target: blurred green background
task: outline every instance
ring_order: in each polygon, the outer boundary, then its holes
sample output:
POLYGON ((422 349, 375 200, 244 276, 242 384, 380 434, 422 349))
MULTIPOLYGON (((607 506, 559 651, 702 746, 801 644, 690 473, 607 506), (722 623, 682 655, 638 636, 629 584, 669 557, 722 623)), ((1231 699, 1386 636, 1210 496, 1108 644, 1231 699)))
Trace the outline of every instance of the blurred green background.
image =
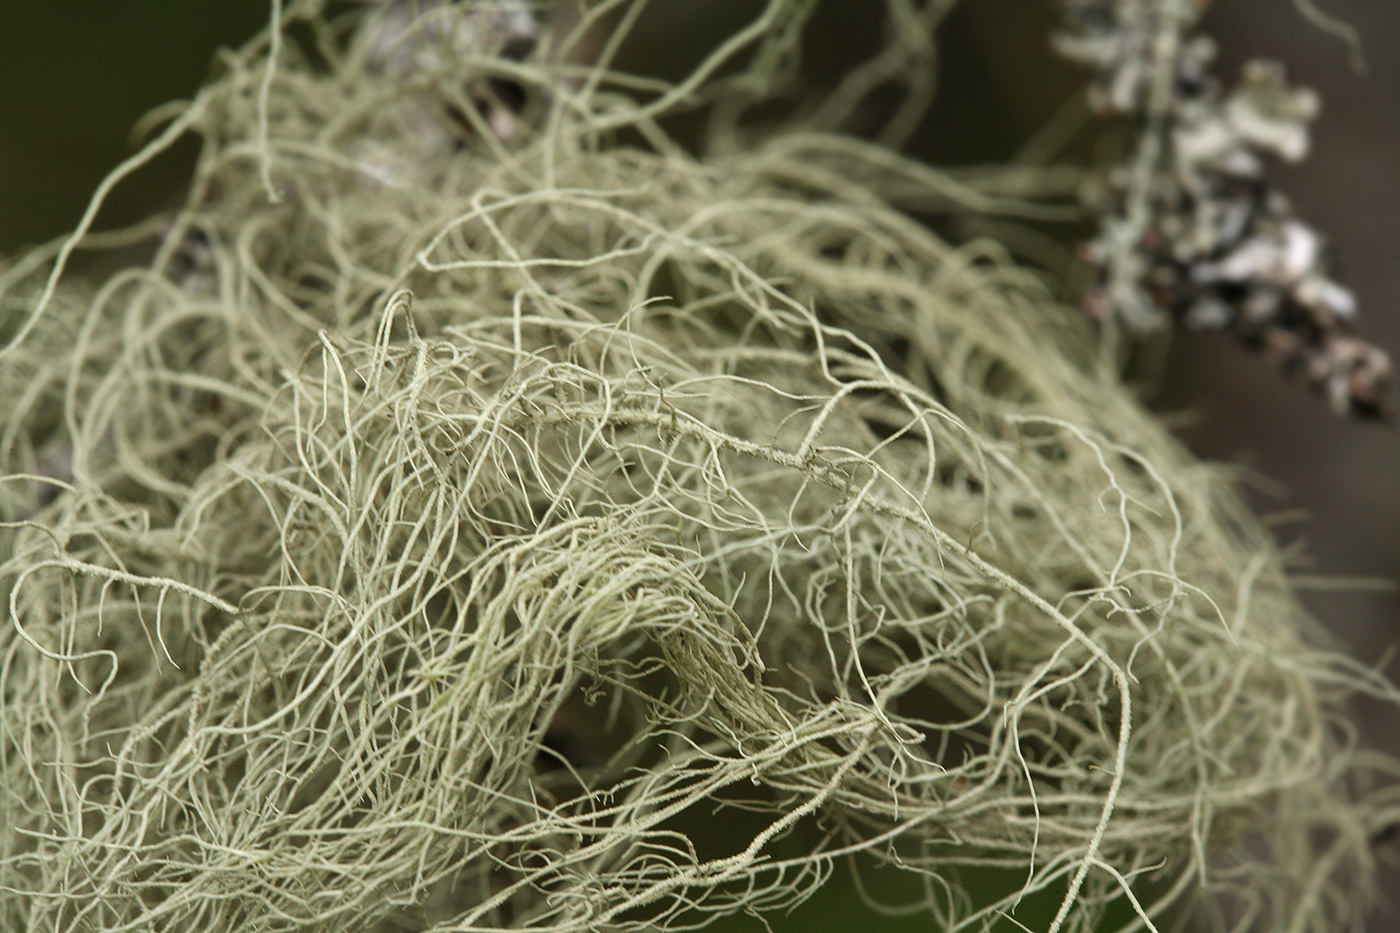
MULTIPOLYGON (((241 45, 267 23, 269 3, 261 0, 0 0, 0 254, 53 238, 71 229, 85 208, 91 191, 111 168, 134 151, 131 128, 149 109, 172 100, 191 97, 209 74, 217 48, 241 45)), ((173 152, 116 189, 98 227, 110 227, 138 220, 159 205, 177 203, 197 150, 196 140, 186 140, 173 152)))

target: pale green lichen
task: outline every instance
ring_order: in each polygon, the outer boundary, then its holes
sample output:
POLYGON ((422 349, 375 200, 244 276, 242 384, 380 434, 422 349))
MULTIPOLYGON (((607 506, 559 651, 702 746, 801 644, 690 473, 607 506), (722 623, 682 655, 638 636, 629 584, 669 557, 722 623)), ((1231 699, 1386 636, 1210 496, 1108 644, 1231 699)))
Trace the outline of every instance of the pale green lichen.
MULTIPOLYGON (((1333 929, 1370 882, 1370 835, 1395 818, 1390 764, 1352 749, 1343 703, 1358 690, 1396 699, 1378 676, 1317 646, 1270 543, 1213 470, 1193 462, 1117 382, 1093 370, 1085 328, 992 246, 951 247, 877 194, 941 183, 947 211, 1011 207, 876 147, 806 129, 697 159, 670 145, 652 119, 686 94, 483 53, 408 78, 375 69, 362 37, 316 70, 287 42, 269 70, 266 39, 240 54, 183 118, 207 139, 193 191, 152 263, 91 287, 57 274, 55 246, 9 267, 3 301, 12 349, 0 360, 0 396, 13 400, 0 434, 0 578, 10 623, 0 637, 0 927, 71 930, 611 930, 672 928, 799 903, 856 853, 923 880, 920 908, 939 929, 986 929, 1045 894, 1051 906, 1038 928, 1090 929, 1115 902, 1128 928, 1159 922, 1195 899, 1271 929, 1333 929), (533 99, 504 140, 459 89, 486 73, 525 83, 533 99), (468 131, 447 121, 419 137, 406 129, 455 102, 468 131), (626 126, 648 142, 623 145, 601 131, 626 126)), ((903 16, 931 16, 933 8, 897 0, 903 16)), ((783 46, 755 59, 780 68, 783 46)))

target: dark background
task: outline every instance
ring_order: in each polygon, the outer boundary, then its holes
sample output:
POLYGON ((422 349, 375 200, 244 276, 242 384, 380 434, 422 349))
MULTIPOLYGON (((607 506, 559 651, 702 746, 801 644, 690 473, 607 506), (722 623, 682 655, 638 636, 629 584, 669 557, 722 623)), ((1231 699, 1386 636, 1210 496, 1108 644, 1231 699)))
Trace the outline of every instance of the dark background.
MULTIPOLYGON (((191 94, 211 72, 217 48, 240 44, 267 23, 268 0, 0 0, 0 255, 60 235, 75 224, 92 190, 107 171, 134 151, 129 129, 150 107, 191 94)), ((1400 433, 1338 419, 1303 389, 1286 384, 1262 361, 1211 335, 1179 335, 1174 341, 1157 407, 1182 417, 1182 435, 1202 456, 1247 466, 1252 494, 1261 513, 1281 517, 1276 531, 1285 543, 1305 545, 1311 574, 1369 578, 1377 584, 1350 592, 1316 591, 1303 594, 1315 614, 1357 657, 1378 663, 1400 640, 1400 593, 1379 585, 1400 579, 1400 433)), ((1384 0, 1326 0, 1324 7, 1360 30, 1370 68, 1364 77, 1352 72, 1346 45, 1311 26, 1292 4, 1281 0, 1217 0, 1206 21, 1223 49, 1218 75, 1231 79, 1248 56, 1284 60, 1295 79, 1318 90, 1324 101, 1311 156, 1299 166, 1277 166, 1272 176, 1306 220, 1329 236, 1339 262, 1340 278, 1358 294, 1366 332, 1400 357, 1400 4, 1384 0)), ((942 63, 945 96, 912 145, 941 162, 1004 158, 1073 92, 1081 74, 1045 52, 1045 30, 1053 20, 1053 6, 1036 0, 965 0, 945 35, 942 63)), ((116 190, 98 228, 134 221, 157 207, 176 204, 197 146, 190 141, 116 190)), ((850 36, 871 35, 869 16, 876 0, 837 0, 815 48, 844 49, 850 36)), ((1400 716, 1378 707, 1366 709, 1368 740, 1400 754, 1400 716)), ((688 22, 707 0, 671 0, 669 6, 688 22)), ((1375 917, 1372 931, 1400 929, 1400 912, 1375 917)), ((661 23, 660 36, 694 37, 694 24, 670 32, 661 23)))

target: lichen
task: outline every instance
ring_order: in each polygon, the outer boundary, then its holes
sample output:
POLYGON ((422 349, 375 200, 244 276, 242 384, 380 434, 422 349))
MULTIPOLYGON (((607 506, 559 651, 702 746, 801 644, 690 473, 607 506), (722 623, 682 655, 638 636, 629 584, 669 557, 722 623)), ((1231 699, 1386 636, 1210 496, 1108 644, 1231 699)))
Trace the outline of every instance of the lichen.
MULTIPOLYGON (((1322 931, 1346 920, 1371 881, 1370 835, 1396 819, 1391 764, 1352 747, 1345 703, 1357 691, 1397 698, 1369 669, 1327 650, 1290 592, 1279 553, 1216 469, 1196 462, 1094 358, 1088 327, 1002 252, 982 242, 951 246, 878 193, 945 184, 945 211, 983 211, 999 197, 810 123, 691 155, 669 141, 657 118, 705 94, 724 59, 748 63, 725 87, 776 91, 796 33, 766 27, 810 8, 773 0, 738 41, 677 86, 587 70, 552 36, 532 59, 506 47, 519 28, 388 68, 375 15, 328 23, 309 5, 285 10, 325 40, 316 59, 274 30, 237 55, 152 149, 190 128, 206 145, 187 204, 163 224, 153 260, 95 285, 62 273, 67 253, 104 244, 86 231, 8 265, 3 281, 8 347, 1 359, 0 585, 10 621, 0 636, 0 927, 69 930, 643 930, 675 928, 798 904, 857 855, 922 881, 912 908, 947 930, 991 928, 1040 895, 1052 905, 1040 928, 1089 930, 1115 904, 1126 927, 1152 926, 1198 902, 1233 922, 1322 931)), ((426 4, 399 41, 453 42, 456 7, 426 4)), ((891 0, 894 13, 920 21, 935 5, 891 0)), ((898 47, 878 67, 898 74, 898 47)))

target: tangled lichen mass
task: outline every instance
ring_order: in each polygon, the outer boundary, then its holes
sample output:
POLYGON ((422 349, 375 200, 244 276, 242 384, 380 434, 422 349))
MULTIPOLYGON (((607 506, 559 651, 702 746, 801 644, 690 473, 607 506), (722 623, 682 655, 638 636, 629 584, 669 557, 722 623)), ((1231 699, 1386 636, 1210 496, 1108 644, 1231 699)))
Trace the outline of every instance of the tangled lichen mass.
MULTIPOLYGON (((1395 700, 1393 689, 1362 666, 1318 647, 1270 542, 1214 469, 1194 462, 1119 383, 1093 367, 1087 330, 1028 273, 988 243, 949 245, 882 197, 942 177, 881 148, 809 125, 693 156, 670 144, 657 118, 693 100, 728 57, 748 64, 747 87, 773 88, 796 32, 749 29, 682 86, 595 72, 555 49, 583 47, 614 2, 523 59, 524 5, 419 3, 325 23, 310 5, 284 11, 322 40, 316 57, 271 33, 234 57, 185 117, 206 145, 187 205, 165 224, 154 260, 95 284, 55 272, 61 251, 103 245, 101 235, 13 259, 3 268, 0 577, 9 621, 0 636, 0 928, 40 930, 659 930, 756 913, 775 918, 849 866, 884 865, 920 882, 908 903, 941 930, 1001 929, 1037 898, 1050 904, 1037 929, 1156 928, 1192 906, 1224 925, 1324 931, 1346 921, 1370 881, 1370 836, 1397 818, 1390 763, 1352 748, 1344 703, 1358 690, 1395 700)), ((951 182, 934 196, 949 210, 984 210, 999 197, 951 182)), ((889 0, 905 22, 931 21, 941 4, 889 0)), ((762 16, 797 16, 808 4, 772 0, 762 16)), ((892 48, 870 74, 896 76, 904 59, 892 48)))

